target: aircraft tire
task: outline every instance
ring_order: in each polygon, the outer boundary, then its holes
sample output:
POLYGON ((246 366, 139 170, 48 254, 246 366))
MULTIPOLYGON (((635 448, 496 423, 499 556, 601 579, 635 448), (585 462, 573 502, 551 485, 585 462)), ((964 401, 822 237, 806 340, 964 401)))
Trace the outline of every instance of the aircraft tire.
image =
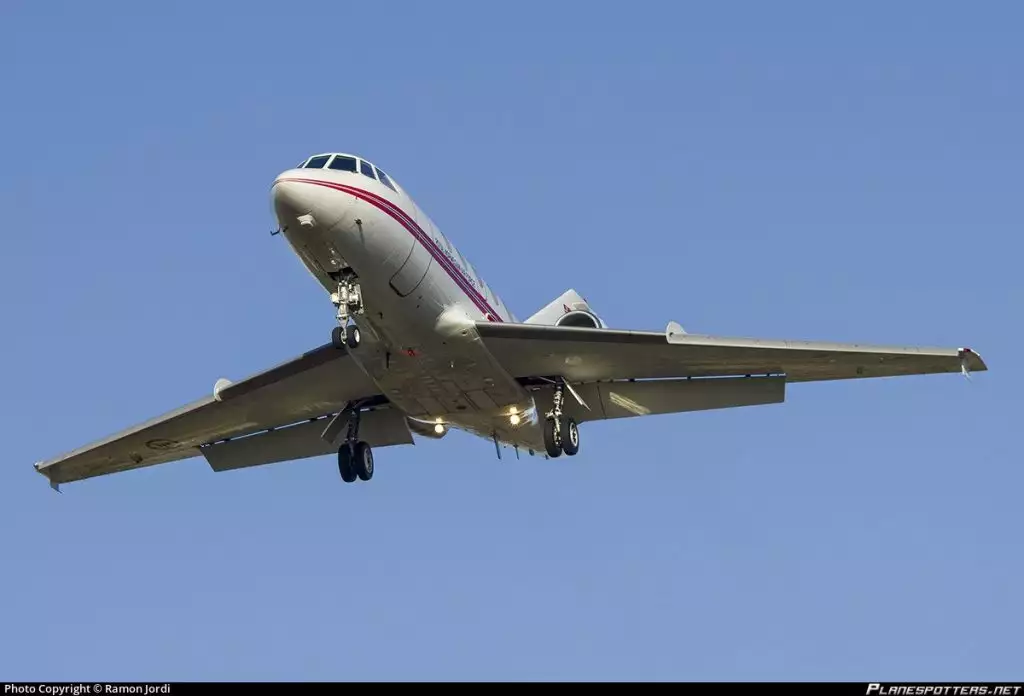
POLYGON ((351 483, 355 481, 357 476, 357 472, 353 466, 353 447, 347 442, 342 444, 338 451, 338 467, 342 480, 346 483, 351 483))
POLYGON ((337 326, 332 330, 331 341, 334 348, 340 350, 346 346, 346 342, 343 338, 343 329, 341 326, 337 326))
POLYGON ((358 327, 353 325, 349 327, 345 341, 348 348, 353 350, 359 346, 361 339, 361 335, 358 327))
POLYGON ((561 450, 568 456, 573 456, 577 454, 580 444, 578 428, 576 421, 572 418, 567 416, 563 416, 561 450))
POLYGON ((361 441, 355 444, 353 462, 352 468, 361 480, 368 481, 372 478, 374 469, 373 454, 370 445, 365 442, 361 441))
POLYGON ((556 458, 562 454, 561 443, 556 441, 555 432, 555 419, 547 418, 544 423, 543 436, 546 452, 549 457, 556 458))

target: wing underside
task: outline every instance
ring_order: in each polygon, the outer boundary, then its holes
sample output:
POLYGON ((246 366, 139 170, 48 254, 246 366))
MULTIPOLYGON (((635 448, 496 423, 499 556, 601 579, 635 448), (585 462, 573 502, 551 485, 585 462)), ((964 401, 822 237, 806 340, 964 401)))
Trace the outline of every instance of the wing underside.
MULTIPOLYGON (((776 404, 785 402, 785 377, 767 377, 703 379, 624 380, 578 384, 573 389, 586 406, 569 397, 562 408, 579 423, 595 420, 604 420, 654 415, 776 404)), ((546 409, 550 407, 551 387, 543 387, 537 391, 535 398, 546 409)))
POLYGON ((682 333, 674 323, 664 332, 656 332, 480 322, 476 326, 481 339, 500 364, 519 380, 558 377, 577 383, 614 380, 754 376, 784 376, 787 382, 799 382, 979 371, 988 369, 981 357, 969 348, 936 348, 905 346, 883 346, 808 341, 731 338, 682 333))
MULTIPOLYGON (((321 454, 328 443, 318 441, 330 420, 352 400, 387 411, 387 402, 367 375, 343 352, 327 344, 280 365, 236 383, 222 386, 209 396, 51 460, 35 465, 54 485, 204 455, 216 471, 321 454)), ((412 440, 395 429, 392 420, 378 436, 379 444, 396 444, 412 440)))

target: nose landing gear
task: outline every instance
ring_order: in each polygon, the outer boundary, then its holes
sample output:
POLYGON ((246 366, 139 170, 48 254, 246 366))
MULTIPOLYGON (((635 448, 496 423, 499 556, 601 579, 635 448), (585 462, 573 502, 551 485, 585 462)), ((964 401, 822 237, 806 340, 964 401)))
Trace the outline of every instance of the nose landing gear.
POLYGON ((345 326, 337 326, 332 331, 331 341, 334 348, 339 349, 346 348, 353 349, 357 348, 361 340, 361 335, 359 329, 355 324, 345 326))
POLYGON ((351 350, 357 348, 361 341, 361 337, 358 327, 349 323, 352 316, 363 314, 365 310, 360 286, 354 273, 350 269, 346 269, 339 275, 337 291, 331 294, 331 301, 337 309, 336 318, 339 324, 332 332, 332 345, 337 349, 347 348, 351 350))

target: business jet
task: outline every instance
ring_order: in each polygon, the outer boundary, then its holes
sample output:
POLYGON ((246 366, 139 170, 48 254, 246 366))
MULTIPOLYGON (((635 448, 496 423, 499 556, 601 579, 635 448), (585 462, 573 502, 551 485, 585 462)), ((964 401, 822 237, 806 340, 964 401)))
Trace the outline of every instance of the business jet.
POLYGON ((570 289, 521 322, 396 180, 365 158, 347 153, 319 153, 277 176, 271 187, 277 230, 332 302, 336 321, 329 342, 271 368, 234 382, 221 377, 206 397, 94 443, 34 466, 59 490, 59 484, 201 456, 218 472, 336 453, 343 482, 368 481, 374 476, 374 448, 415 444, 415 437, 442 439, 453 427, 493 442, 496 449, 552 458, 577 455, 581 447, 580 425, 601 420, 782 403, 790 383, 987 370, 980 355, 968 348, 891 347, 805 341, 729 338, 689 333, 673 321, 660 331, 611 329, 580 294, 570 289))

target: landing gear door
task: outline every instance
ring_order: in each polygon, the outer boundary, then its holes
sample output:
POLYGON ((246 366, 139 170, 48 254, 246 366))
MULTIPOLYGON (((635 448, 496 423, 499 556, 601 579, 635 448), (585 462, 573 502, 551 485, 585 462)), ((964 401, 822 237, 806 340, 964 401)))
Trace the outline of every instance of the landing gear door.
POLYGON ((403 265, 390 280, 390 284, 399 296, 405 297, 413 293, 423 280, 433 260, 432 256, 419 240, 414 240, 409 254, 403 265))

